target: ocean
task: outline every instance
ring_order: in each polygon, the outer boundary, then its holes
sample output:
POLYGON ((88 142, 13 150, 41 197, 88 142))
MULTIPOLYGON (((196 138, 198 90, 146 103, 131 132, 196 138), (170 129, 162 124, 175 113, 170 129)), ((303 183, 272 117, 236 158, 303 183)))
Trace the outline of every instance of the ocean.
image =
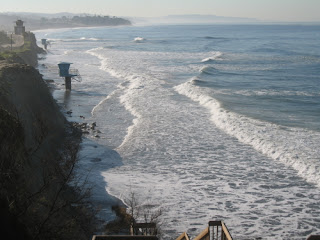
POLYGON ((320 234, 320 25, 161 25, 155 26, 106 27, 44 30, 35 32, 40 46, 42 37, 49 41, 48 52, 39 62, 39 70, 46 79, 52 79, 56 89, 52 94, 70 121, 96 124, 96 128, 85 133, 78 172, 88 175, 93 187, 92 204, 101 206, 102 217, 109 221, 114 217, 108 207, 116 202, 115 197, 126 202, 133 192, 141 204, 162 211, 160 218, 163 239, 173 239, 186 230, 190 236, 197 236, 207 225, 209 220, 224 220, 234 239, 304 239, 311 234, 320 234), (82 79, 72 80, 72 92, 65 92, 63 79, 58 75, 58 62, 71 62, 73 68, 78 69, 82 79))

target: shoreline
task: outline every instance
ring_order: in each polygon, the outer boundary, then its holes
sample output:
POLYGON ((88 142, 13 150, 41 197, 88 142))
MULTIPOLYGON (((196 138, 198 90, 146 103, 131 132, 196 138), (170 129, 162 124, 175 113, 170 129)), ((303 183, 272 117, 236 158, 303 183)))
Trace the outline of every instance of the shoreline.
MULTIPOLYGON (((98 139, 102 137, 98 125, 90 119, 92 110, 88 104, 87 98, 91 97, 75 89, 68 91, 64 90, 63 78, 60 83, 55 79, 52 80, 43 73, 43 77, 50 91, 53 98, 56 102, 67 121, 71 123, 78 128, 82 132, 79 156, 78 170, 80 174, 88 174, 88 179, 92 188, 92 197, 90 197, 90 203, 94 209, 99 209, 99 211, 96 215, 99 221, 100 231, 102 234, 103 229, 108 222, 114 221, 117 217, 112 207, 117 206, 126 206, 122 199, 120 199, 109 193, 106 189, 108 184, 104 179, 101 173, 106 171, 111 168, 121 166, 122 164, 122 160, 119 154, 114 150, 106 146, 99 144, 98 139)), ((46 68, 46 59, 45 57, 41 59, 41 63, 38 67, 38 71, 42 67, 46 68)))
MULTIPOLYGON (((94 150, 99 147, 84 139, 77 127, 69 120, 53 97, 54 87, 39 71, 38 66, 39 53, 44 53, 43 49, 37 46, 34 34, 30 32, 23 52, 18 50, 10 53, 9 57, 0 59, 0 110, 1 118, 0 133, 1 175, 0 210, 5 213, 0 219, 5 227, 1 231, 2 236, 8 236, 17 231, 20 238, 28 239, 36 236, 40 239, 45 239, 48 233, 54 232, 63 239, 86 239, 94 234, 103 224, 97 220, 97 216, 92 215, 98 208, 95 203, 81 200, 87 198, 86 176, 89 172, 75 172, 83 163, 77 161, 78 144, 89 146, 94 150), (24 211, 25 202, 29 203, 24 211), (73 177, 76 181, 74 186, 73 177), (70 164, 75 166, 70 168, 70 164), (66 175, 70 171, 71 175, 66 175)), ((101 194, 102 211, 103 217, 113 218, 111 207, 120 201, 100 189, 91 188, 101 194)), ((81 156, 90 163, 96 163, 98 159, 92 159, 81 156)), ((103 181, 101 175, 99 181, 103 181)))

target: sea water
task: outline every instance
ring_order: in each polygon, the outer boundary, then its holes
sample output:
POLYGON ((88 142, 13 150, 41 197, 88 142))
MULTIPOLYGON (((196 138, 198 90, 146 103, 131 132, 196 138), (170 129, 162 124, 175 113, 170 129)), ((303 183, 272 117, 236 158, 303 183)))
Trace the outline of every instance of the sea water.
POLYGON ((97 124, 96 129, 89 132, 84 140, 79 172, 90 173, 92 184, 96 187, 92 197, 94 203, 114 202, 106 197, 106 192, 125 201, 133 191, 141 203, 146 203, 163 212, 160 218, 164 239, 173 239, 186 230, 191 237, 197 235, 206 227, 209 220, 224 220, 235 239, 305 239, 308 235, 320 233, 320 47, 320 26, 314 25, 195 25, 161 26, 106 27, 50 30, 36 32, 37 39, 46 38, 50 42, 48 53, 40 63, 39 69, 46 78, 54 79, 57 90, 53 93, 69 120, 97 124), (61 61, 72 62, 82 76, 82 82, 72 81, 72 92, 64 92, 63 79, 58 77, 57 64, 61 61))

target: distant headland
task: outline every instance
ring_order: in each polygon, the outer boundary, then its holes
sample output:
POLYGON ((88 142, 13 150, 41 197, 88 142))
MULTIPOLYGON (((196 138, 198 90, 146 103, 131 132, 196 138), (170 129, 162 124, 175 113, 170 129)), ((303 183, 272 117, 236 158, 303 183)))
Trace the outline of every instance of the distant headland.
POLYGON ((13 22, 14 22, 18 19, 23 19, 27 24, 30 30, 48 29, 55 28, 64 28, 83 27, 106 26, 110 26, 131 25, 131 23, 128 19, 112 16, 107 16, 84 14, 75 14, 67 13, 51 14, 29 13, 0 13, 0 29, 8 31, 8 26, 12 26, 13 22))

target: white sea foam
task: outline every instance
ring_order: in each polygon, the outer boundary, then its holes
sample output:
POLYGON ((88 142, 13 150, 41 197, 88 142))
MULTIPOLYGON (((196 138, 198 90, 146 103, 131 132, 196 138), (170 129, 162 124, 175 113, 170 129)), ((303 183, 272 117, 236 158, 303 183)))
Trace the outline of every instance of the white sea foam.
POLYGON ((216 52, 213 56, 202 59, 201 62, 205 63, 212 62, 216 60, 220 59, 223 54, 224 53, 217 51, 219 52, 216 52))
MULTIPOLYGON (((120 146, 116 148, 123 160, 124 165, 101 173, 108 183, 107 192, 125 201, 132 190, 141 197, 164 209, 164 213, 161 219, 166 240, 172 237, 172 232, 179 233, 187 230, 191 236, 197 235, 205 226, 206 220, 221 218, 228 222, 228 226, 239 236, 245 236, 249 232, 254 236, 268 235, 270 230, 280 221, 283 228, 289 229, 289 236, 293 236, 296 231, 291 218, 284 218, 285 213, 299 219, 305 217, 304 213, 296 213, 294 209, 307 207, 304 198, 296 199, 291 205, 290 200, 299 192, 311 197, 309 190, 298 180, 291 164, 289 169, 279 165, 279 161, 273 161, 267 157, 272 148, 276 150, 272 157, 278 155, 283 160, 287 152, 282 150, 284 146, 291 151, 290 143, 277 146, 278 142, 268 145, 267 140, 293 129, 273 129, 274 126, 237 116, 222 109, 217 101, 206 96, 199 88, 195 88, 191 83, 179 85, 176 89, 179 93, 191 97, 195 102, 185 99, 167 85, 166 79, 171 78, 170 72, 194 72, 200 65, 179 66, 175 65, 155 65, 160 62, 173 63, 190 59, 190 63, 202 54, 192 54, 178 53, 122 51, 99 48, 89 52, 101 59, 101 69, 118 78, 120 83, 117 90, 119 101, 134 117, 120 146), (249 133, 247 129, 254 125, 261 124, 260 128, 249 133), (256 149, 266 149, 262 155, 249 146, 255 146, 256 149), (266 139, 260 139, 269 129, 274 132, 267 134, 266 139), (220 124, 218 128, 210 122, 210 118, 220 124), (244 145, 228 135, 239 137, 244 145), (248 138, 246 134, 252 134, 252 139, 248 138), (238 134, 238 124, 242 130, 238 134), (210 112, 204 111, 207 106, 210 112), (200 106, 196 102, 201 102, 200 106)), ((107 110, 97 108, 96 111, 107 110)), ((100 104, 108 103, 109 99, 100 104)), ((313 171, 305 169, 308 173, 313 171)), ((274 234, 280 234, 278 230, 274 234)))
POLYGON ((209 109, 212 115, 211 119, 215 125, 222 129, 227 133, 235 137, 241 142, 252 145, 257 150, 275 160, 280 161, 295 169, 301 177, 312 183, 317 184, 320 188, 320 178, 319 174, 320 170, 320 150, 317 145, 320 141, 320 133, 298 128, 290 128, 256 120, 228 111, 222 108, 217 100, 203 93, 200 88, 191 84, 191 82, 187 82, 176 87, 175 88, 178 93, 185 95, 209 109))
MULTIPOLYGON (((320 142, 313 132, 296 129, 277 127, 225 111, 218 102, 200 88, 184 83, 187 76, 193 76, 202 66, 211 64, 219 71, 227 70, 242 71, 266 69, 270 67, 262 64, 247 67, 243 64, 214 64, 215 61, 203 63, 198 60, 214 56, 215 52, 199 52, 151 51, 131 50, 136 46, 141 48, 146 45, 136 45, 124 38, 130 50, 120 42, 117 48, 103 48, 101 42, 78 41, 76 45, 71 41, 63 41, 53 47, 53 54, 46 59, 54 64, 62 60, 81 64, 80 69, 86 77, 72 92, 72 97, 78 97, 68 102, 76 111, 79 107, 79 103, 88 106, 88 114, 93 113, 90 121, 96 121, 101 133, 99 139, 92 138, 94 143, 90 144, 89 166, 96 166, 94 176, 100 181, 95 182, 101 192, 106 191, 124 200, 133 191, 156 206, 161 205, 164 211, 161 218, 163 225, 164 239, 172 239, 185 230, 193 237, 205 228, 208 220, 223 219, 236 239, 246 239, 246 236, 255 237, 267 236, 272 239, 299 239, 319 230, 319 189, 297 176, 297 171, 292 168, 295 162, 300 167, 301 163, 295 159, 286 166, 268 157, 268 152, 273 157, 281 159, 292 159, 290 156, 297 152, 299 159, 310 161, 310 169, 300 170, 308 174, 317 171, 316 165, 312 161, 312 156, 317 156, 317 146, 311 141, 320 142), (96 149, 97 141, 101 147, 110 146, 117 151, 101 151, 100 147, 96 149), (65 56, 63 52, 72 48, 78 49, 65 56), (92 159, 91 155, 97 154, 101 162, 92 159), (181 91, 182 95, 177 93, 171 86, 179 85, 176 90, 181 91), (82 49, 96 48, 87 52, 81 52, 82 49), (309 132, 311 136, 310 144, 306 136, 309 132), (100 180, 100 171, 106 182, 100 180), (256 149, 266 149, 264 154, 256 149), (301 134, 301 142, 295 142, 301 134), (93 105, 87 104, 89 98, 93 105), (275 144, 268 145, 269 140, 275 144)), ((242 60, 228 54, 223 59, 242 60)), ((103 195, 98 197, 98 202, 104 200, 103 195)))
POLYGON ((141 43, 146 41, 146 39, 142 37, 136 37, 135 39, 134 37, 134 42, 141 43))
POLYGON ((81 37, 80 40, 85 40, 89 41, 87 40, 92 41, 98 41, 102 39, 96 38, 89 37, 91 38, 85 37, 81 37))

